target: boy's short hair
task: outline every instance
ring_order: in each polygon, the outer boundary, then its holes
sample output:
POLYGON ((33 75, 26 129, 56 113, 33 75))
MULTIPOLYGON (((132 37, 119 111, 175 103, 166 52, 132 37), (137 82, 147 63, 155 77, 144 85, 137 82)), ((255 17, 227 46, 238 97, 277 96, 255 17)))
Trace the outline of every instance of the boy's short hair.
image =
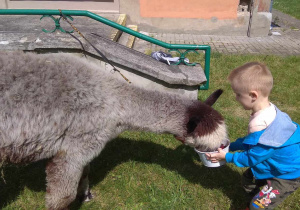
POLYGON ((269 96, 271 92, 273 85, 273 78, 271 73, 267 66, 261 63, 257 62, 250 62, 243 65, 232 70, 228 77, 228 79, 233 87, 235 87, 243 90, 249 92, 253 90, 261 92, 263 96, 269 96))

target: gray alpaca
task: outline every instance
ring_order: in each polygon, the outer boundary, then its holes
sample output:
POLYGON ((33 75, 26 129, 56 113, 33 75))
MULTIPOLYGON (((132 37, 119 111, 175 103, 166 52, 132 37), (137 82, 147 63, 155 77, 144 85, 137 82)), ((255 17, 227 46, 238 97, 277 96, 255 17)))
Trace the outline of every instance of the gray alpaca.
POLYGON ((90 162, 102 151, 108 141, 116 137, 125 130, 145 130, 160 133, 171 133, 186 144, 203 150, 210 151, 216 149, 227 136, 226 128, 222 116, 210 107, 223 91, 217 91, 206 100, 206 104, 199 101, 187 100, 176 96, 138 88, 125 82, 121 77, 117 79, 118 74, 113 75, 95 64, 73 55, 61 54, 55 54, 39 55, 31 53, 15 52, 0 52, 0 162, 17 163, 27 163, 50 158, 46 168, 47 189, 46 196, 46 208, 51 209, 67 209, 71 202, 78 196, 90 197, 87 176, 90 162))

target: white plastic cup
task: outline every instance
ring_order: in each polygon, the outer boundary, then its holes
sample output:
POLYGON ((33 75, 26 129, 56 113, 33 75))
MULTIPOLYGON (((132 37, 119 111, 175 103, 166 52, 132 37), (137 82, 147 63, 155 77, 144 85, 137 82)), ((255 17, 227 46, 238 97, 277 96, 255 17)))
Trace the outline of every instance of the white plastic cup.
MULTIPOLYGON (((220 161, 215 163, 213 163, 209 160, 207 159, 205 154, 207 153, 208 154, 218 153, 218 151, 208 152, 204 152, 198 151, 195 147, 194 149, 198 154, 200 158, 200 159, 206 167, 218 167, 223 165, 227 162, 224 160, 220 161)), ((225 140, 227 141, 227 146, 222 150, 226 152, 226 153, 229 152, 229 148, 230 142, 229 140, 225 140)))

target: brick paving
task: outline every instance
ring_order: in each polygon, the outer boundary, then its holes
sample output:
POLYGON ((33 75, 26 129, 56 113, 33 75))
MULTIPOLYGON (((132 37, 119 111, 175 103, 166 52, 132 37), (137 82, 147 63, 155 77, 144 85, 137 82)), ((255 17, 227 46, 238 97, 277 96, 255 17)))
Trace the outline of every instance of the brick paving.
MULTIPOLYGON (((162 41, 173 44, 188 44, 207 45, 211 46, 212 52, 216 52, 230 54, 269 54, 286 56, 291 55, 300 55, 300 31, 295 31, 292 37, 290 34, 282 33, 282 35, 274 35, 263 37, 232 36, 201 35, 189 34, 169 34, 153 33, 141 32, 149 36, 162 41)), ((148 43, 142 40, 137 39, 133 48, 144 53, 147 53, 147 51, 156 51, 161 50, 165 51, 165 49, 152 43, 148 43)))
MULTIPOLYGON (((188 44, 207 45, 211 46, 212 52, 217 52, 229 54, 259 54, 266 55, 264 54, 285 56, 294 55, 300 55, 300 20, 299 20, 274 9, 273 12, 273 22, 276 22, 271 31, 272 35, 263 37, 254 37, 240 36, 227 36, 184 34, 151 33, 140 32, 162 41, 173 44, 188 44), (278 33, 281 35, 274 35, 278 33)), ((144 53, 148 53, 151 51, 159 51, 157 50, 167 51, 164 48, 144 41, 145 40, 137 39, 134 46, 135 49, 144 53)))

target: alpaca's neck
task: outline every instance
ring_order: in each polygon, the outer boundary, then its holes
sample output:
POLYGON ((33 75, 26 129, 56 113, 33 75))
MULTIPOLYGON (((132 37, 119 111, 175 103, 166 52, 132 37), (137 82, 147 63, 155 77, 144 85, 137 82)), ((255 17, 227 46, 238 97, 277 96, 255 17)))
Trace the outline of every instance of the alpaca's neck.
POLYGON ((130 130, 131 129, 146 130, 159 133, 171 133, 177 135, 183 135, 186 130, 185 126, 186 122, 187 104, 190 102, 187 102, 177 96, 163 94, 156 92, 150 92, 143 90, 137 89, 128 99, 121 102, 126 110, 125 119, 123 119, 130 130))

